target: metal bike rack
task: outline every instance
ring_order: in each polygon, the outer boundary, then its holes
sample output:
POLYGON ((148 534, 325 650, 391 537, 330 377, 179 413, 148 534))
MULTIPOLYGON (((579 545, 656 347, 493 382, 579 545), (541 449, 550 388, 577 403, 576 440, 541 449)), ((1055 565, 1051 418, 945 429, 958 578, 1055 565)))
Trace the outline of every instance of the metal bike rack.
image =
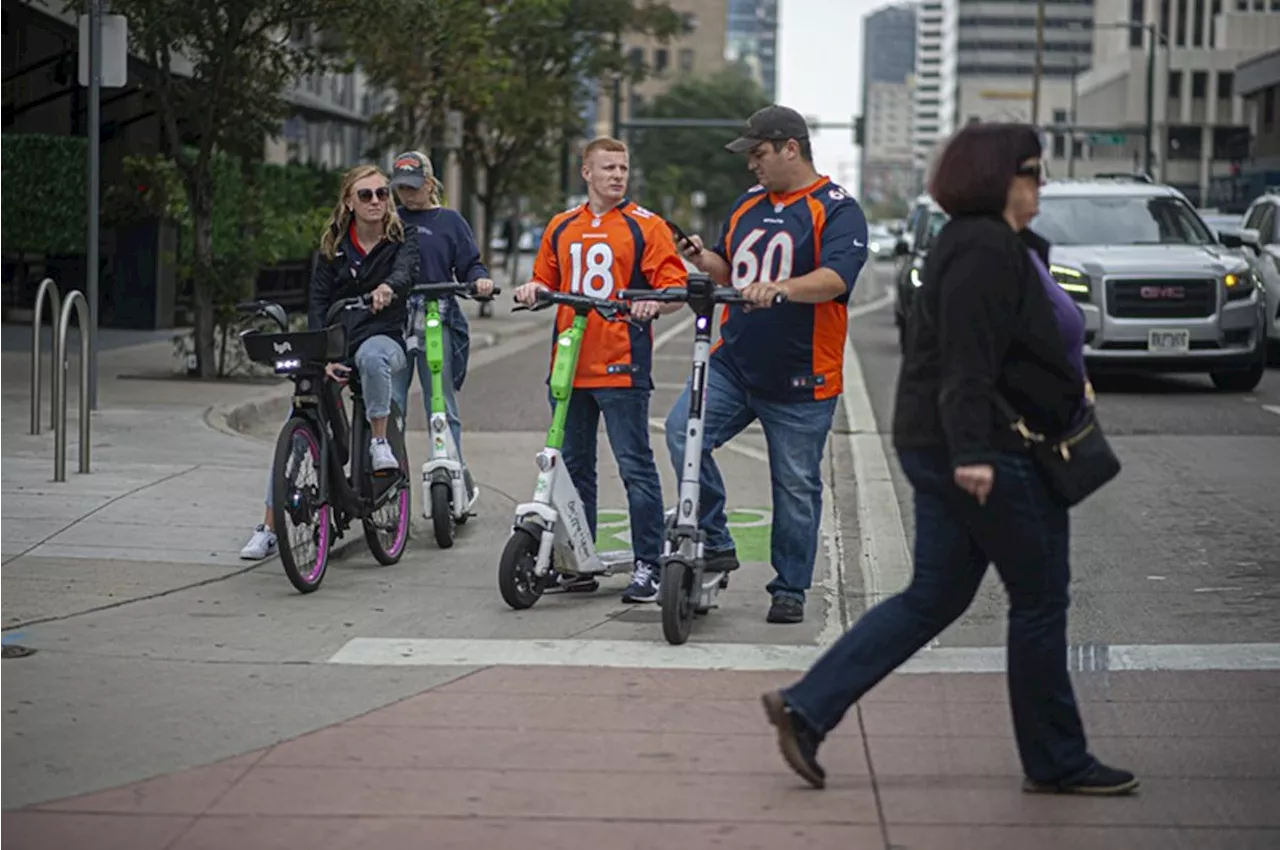
POLYGON ((66 481, 66 418, 67 408, 66 391, 68 359, 66 355, 66 342, 73 307, 77 317, 80 341, 79 432, 79 473, 90 473, 90 415, 89 392, 90 352, 90 320, 88 302, 82 292, 76 291, 69 294, 60 314, 55 349, 58 354, 54 369, 53 400, 56 416, 55 427, 55 482, 66 481))
MULTIPOLYGON (((40 410, 41 392, 41 343, 43 310, 46 292, 52 304, 53 348, 52 364, 55 371, 54 381, 56 385, 56 372, 61 362, 60 340, 56 331, 56 323, 60 317, 62 307, 60 291, 56 283, 52 278, 46 277, 41 283, 36 293, 32 333, 31 398, 31 415, 30 434, 41 434, 40 410)), ((56 426, 56 401, 51 399, 50 422, 56 426)))

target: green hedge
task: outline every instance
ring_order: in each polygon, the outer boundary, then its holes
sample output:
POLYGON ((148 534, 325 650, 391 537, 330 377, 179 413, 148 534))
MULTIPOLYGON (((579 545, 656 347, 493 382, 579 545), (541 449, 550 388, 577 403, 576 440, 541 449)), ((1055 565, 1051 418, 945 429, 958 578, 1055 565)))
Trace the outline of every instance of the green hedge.
POLYGON ((87 221, 87 141, 79 137, 5 133, 0 144, 0 200, 3 216, 3 249, 6 253, 81 254, 85 252, 87 221))

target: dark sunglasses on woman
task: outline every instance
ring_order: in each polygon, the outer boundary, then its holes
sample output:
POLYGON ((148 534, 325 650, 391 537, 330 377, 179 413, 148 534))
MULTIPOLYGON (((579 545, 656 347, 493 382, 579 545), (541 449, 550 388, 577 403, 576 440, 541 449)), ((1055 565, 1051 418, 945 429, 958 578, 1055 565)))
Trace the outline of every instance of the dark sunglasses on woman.
POLYGON ((375 190, 365 189, 361 189, 356 192, 358 200, 363 203, 370 203, 374 197, 381 201, 386 200, 389 196, 389 189, 386 187, 380 187, 375 190))

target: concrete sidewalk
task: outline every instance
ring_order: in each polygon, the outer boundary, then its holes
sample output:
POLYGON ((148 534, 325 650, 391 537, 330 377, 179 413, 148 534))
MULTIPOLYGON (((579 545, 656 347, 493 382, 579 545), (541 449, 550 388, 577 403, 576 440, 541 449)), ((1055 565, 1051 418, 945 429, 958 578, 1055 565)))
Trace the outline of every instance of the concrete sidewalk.
POLYGON ((865 699, 823 745, 828 789, 813 792, 785 768, 760 707, 759 694, 793 679, 784 673, 499 666, 468 672, 428 691, 323 730, 204 767, 4 814, 4 837, 22 847, 68 850, 205 850, 307 847, 311 850, 471 850, 515 846, 530 850, 636 850, 674 847, 776 850, 1025 850, 1031 848, 1086 850, 1264 850, 1280 838, 1275 720, 1266 701, 1275 677, 1258 673, 1180 673, 1176 681, 1164 673, 1084 674, 1077 681, 1094 752, 1119 764, 1141 765, 1143 788, 1136 796, 1114 800, 1023 795, 1001 674, 895 675, 865 699))
MULTIPOLYGON (((288 381, 271 379, 192 380, 175 374, 171 341, 137 343, 138 334, 105 332, 99 356, 99 408, 91 417, 91 474, 79 474, 78 352, 73 335, 67 414, 67 481, 54 483, 54 434, 50 417, 51 347, 45 327, 40 435, 30 435, 30 355, 28 347, 2 352, 2 437, 0 547, 3 559, 3 628, 10 629, 158 595, 227 577, 259 565, 238 559, 241 546, 260 517, 271 448, 240 433, 268 418, 283 419, 291 386, 288 381)), ((465 304, 472 321, 472 355, 545 327, 546 317, 512 312, 505 292, 490 318, 476 318, 477 304, 465 304)), ((6 326, 3 333, 21 337, 30 345, 30 328, 6 326)))

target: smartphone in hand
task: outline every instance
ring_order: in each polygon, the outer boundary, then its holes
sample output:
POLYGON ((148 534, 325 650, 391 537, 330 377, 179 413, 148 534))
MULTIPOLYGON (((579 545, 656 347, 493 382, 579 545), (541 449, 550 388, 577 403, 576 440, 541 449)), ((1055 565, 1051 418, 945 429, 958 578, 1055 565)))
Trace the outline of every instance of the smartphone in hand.
MULTIPOLYGON (((700 249, 692 241, 688 235, 684 233, 680 227, 672 221, 663 219, 675 235, 678 242, 683 241, 689 250, 694 254, 700 253, 700 249)), ((682 252, 685 249, 681 248, 682 252)))

